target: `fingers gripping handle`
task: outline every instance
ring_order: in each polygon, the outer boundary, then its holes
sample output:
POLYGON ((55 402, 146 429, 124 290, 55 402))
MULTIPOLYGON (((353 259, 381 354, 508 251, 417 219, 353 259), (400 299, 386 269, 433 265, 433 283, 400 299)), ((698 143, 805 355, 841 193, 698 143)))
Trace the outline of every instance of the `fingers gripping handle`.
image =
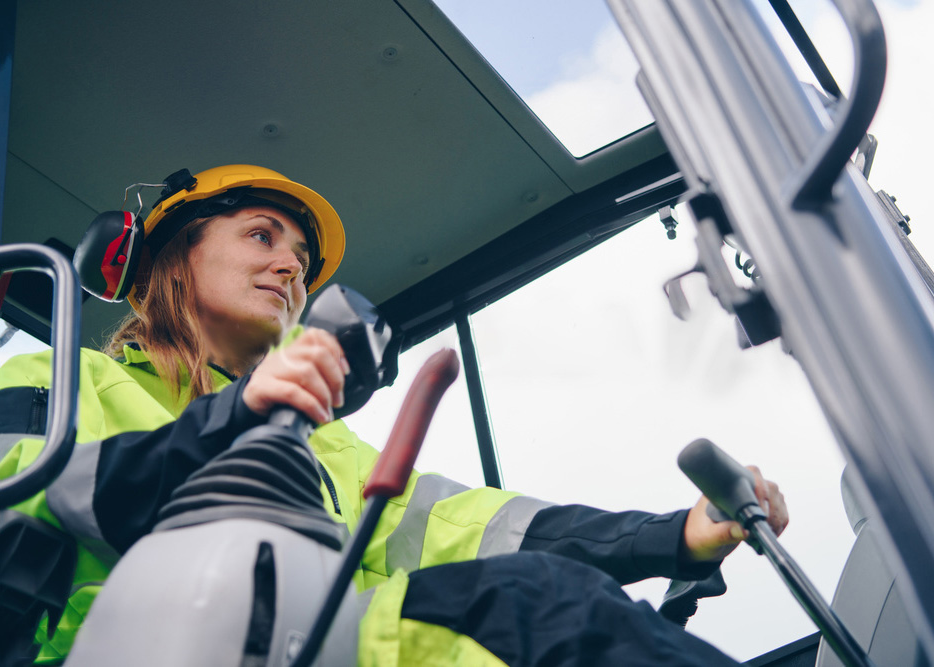
POLYGON ((755 480, 751 471, 743 467, 721 449, 707 439, 698 439, 684 448, 678 457, 678 465, 686 475, 714 505, 731 519, 739 522, 746 527, 753 521, 766 518, 755 494, 755 480))
POLYGON ((378 495, 390 498, 400 495, 404 490, 427 431, 430 421, 443 394, 456 378, 459 371, 459 363, 455 352, 450 349, 444 349, 432 355, 419 371, 405 398, 386 445, 363 491, 364 498, 378 495))

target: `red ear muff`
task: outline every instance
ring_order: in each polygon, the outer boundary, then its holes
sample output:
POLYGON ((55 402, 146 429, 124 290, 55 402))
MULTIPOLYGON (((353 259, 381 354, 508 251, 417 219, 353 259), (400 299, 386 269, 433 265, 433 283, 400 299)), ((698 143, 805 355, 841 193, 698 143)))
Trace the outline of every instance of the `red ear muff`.
POLYGON ((100 214, 93 220, 77 247, 73 262, 76 267, 83 289, 106 301, 113 302, 122 301, 132 288, 143 245, 144 232, 141 221, 132 213, 125 211, 109 211, 100 214))

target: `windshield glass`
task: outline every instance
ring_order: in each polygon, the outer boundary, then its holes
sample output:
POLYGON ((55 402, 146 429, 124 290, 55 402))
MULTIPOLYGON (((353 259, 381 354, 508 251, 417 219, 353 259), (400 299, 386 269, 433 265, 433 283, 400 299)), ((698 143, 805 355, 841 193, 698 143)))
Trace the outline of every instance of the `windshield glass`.
POLYGON ((437 0, 437 4, 538 117, 575 157, 581 157, 609 144, 651 123, 653 119, 635 85, 637 65, 633 55, 603 0, 579 0, 575 2, 547 3, 544 10, 542 3, 529 0, 502 2, 495 0, 437 0))
POLYGON ((5 322, 0 323, 0 366, 10 358, 16 355, 40 351, 49 348, 49 346, 23 331, 15 329, 5 322))
MULTIPOLYGON (((781 485, 793 518, 781 541, 826 599, 831 600, 854 536, 843 509, 839 483, 844 462, 800 366, 775 341, 746 351, 738 348, 734 323, 710 295, 702 275, 684 281, 694 317, 684 323, 673 316, 662 290, 662 283, 695 264, 694 230, 686 213, 680 210, 676 240, 669 241, 656 215, 472 316, 505 487, 557 502, 590 504, 609 510, 638 509, 663 512, 695 503, 698 493, 676 467, 676 453, 695 438, 708 437, 745 464, 754 463, 781 485)), ((888 37, 889 65, 886 93, 871 129, 880 142, 870 178, 873 187, 895 194, 903 211, 912 217, 912 240, 926 257, 934 257, 934 234, 930 226, 927 157, 934 148, 929 119, 934 112, 934 98, 925 82, 934 60, 927 43, 927 26, 934 25, 934 3, 889 0, 878 3, 888 37)), ((743 546, 724 566, 728 594, 705 601, 687 627, 739 660, 748 660, 816 630, 766 560, 743 546)), ((830 1, 794 5, 844 93, 851 83, 851 48, 830 1)), ((475 437, 469 421, 443 432, 441 414, 432 427, 417 467, 478 484, 479 462, 470 469, 463 440, 475 437), (450 461, 443 459, 449 443, 454 443, 450 461)), ((631 596, 658 605, 668 582, 656 579, 626 587, 631 596)), ((794 67, 804 81, 814 81, 799 58, 794 67)), ((785 45, 789 42, 778 25, 775 34, 785 45)), ((586 122, 568 112, 568 124, 586 122)), ((392 391, 401 393, 407 385, 400 380, 392 391)), ((735 257, 725 250, 724 258, 731 266, 735 257)), ((772 10, 761 0, 764 18, 772 10)), ((476 45, 481 40, 462 27, 476 45)), ((369 408, 358 419, 368 419, 369 408)))

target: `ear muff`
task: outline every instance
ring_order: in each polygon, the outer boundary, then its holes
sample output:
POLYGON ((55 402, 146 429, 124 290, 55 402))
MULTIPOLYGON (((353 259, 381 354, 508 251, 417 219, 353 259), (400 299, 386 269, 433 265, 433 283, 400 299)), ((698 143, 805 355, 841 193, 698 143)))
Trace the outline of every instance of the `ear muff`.
POLYGON ((91 223, 76 249, 73 261, 84 289, 97 297, 109 302, 121 302, 133 287, 135 275, 142 252, 144 233, 141 221, 132 213, 125 211, 108 211, 97 216, 91 223))

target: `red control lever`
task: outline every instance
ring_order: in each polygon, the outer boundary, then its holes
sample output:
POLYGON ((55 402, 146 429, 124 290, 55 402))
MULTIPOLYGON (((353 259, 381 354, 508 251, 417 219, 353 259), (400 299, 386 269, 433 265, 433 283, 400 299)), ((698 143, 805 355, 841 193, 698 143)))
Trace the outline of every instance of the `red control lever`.
POLYGON ((388 440, 363 491, 363 496, 368 499, 355 532, 344 549, 340 567, 307 640, 289 667, 310 667, 314 661, 350 584, 353 575, 372 536, 379 518, 389 499, 399 495, 404 491, 433 415, 443 394, 456 378, 459 371, 459 362, 453 349, 444 349, 432 355, 418 372, 405 398, 388 440))
POLYGON ((432 355, 419 371, 405 398, 386 445, 363 491, 363 497, 368 499, 375 494, 389 498, 400 495, 404 490, 425 437, 428 427, 440 400, 444 393, 457 377, 459 370, 459 362, 455 352, 450 349, 444 349, 432 355))

